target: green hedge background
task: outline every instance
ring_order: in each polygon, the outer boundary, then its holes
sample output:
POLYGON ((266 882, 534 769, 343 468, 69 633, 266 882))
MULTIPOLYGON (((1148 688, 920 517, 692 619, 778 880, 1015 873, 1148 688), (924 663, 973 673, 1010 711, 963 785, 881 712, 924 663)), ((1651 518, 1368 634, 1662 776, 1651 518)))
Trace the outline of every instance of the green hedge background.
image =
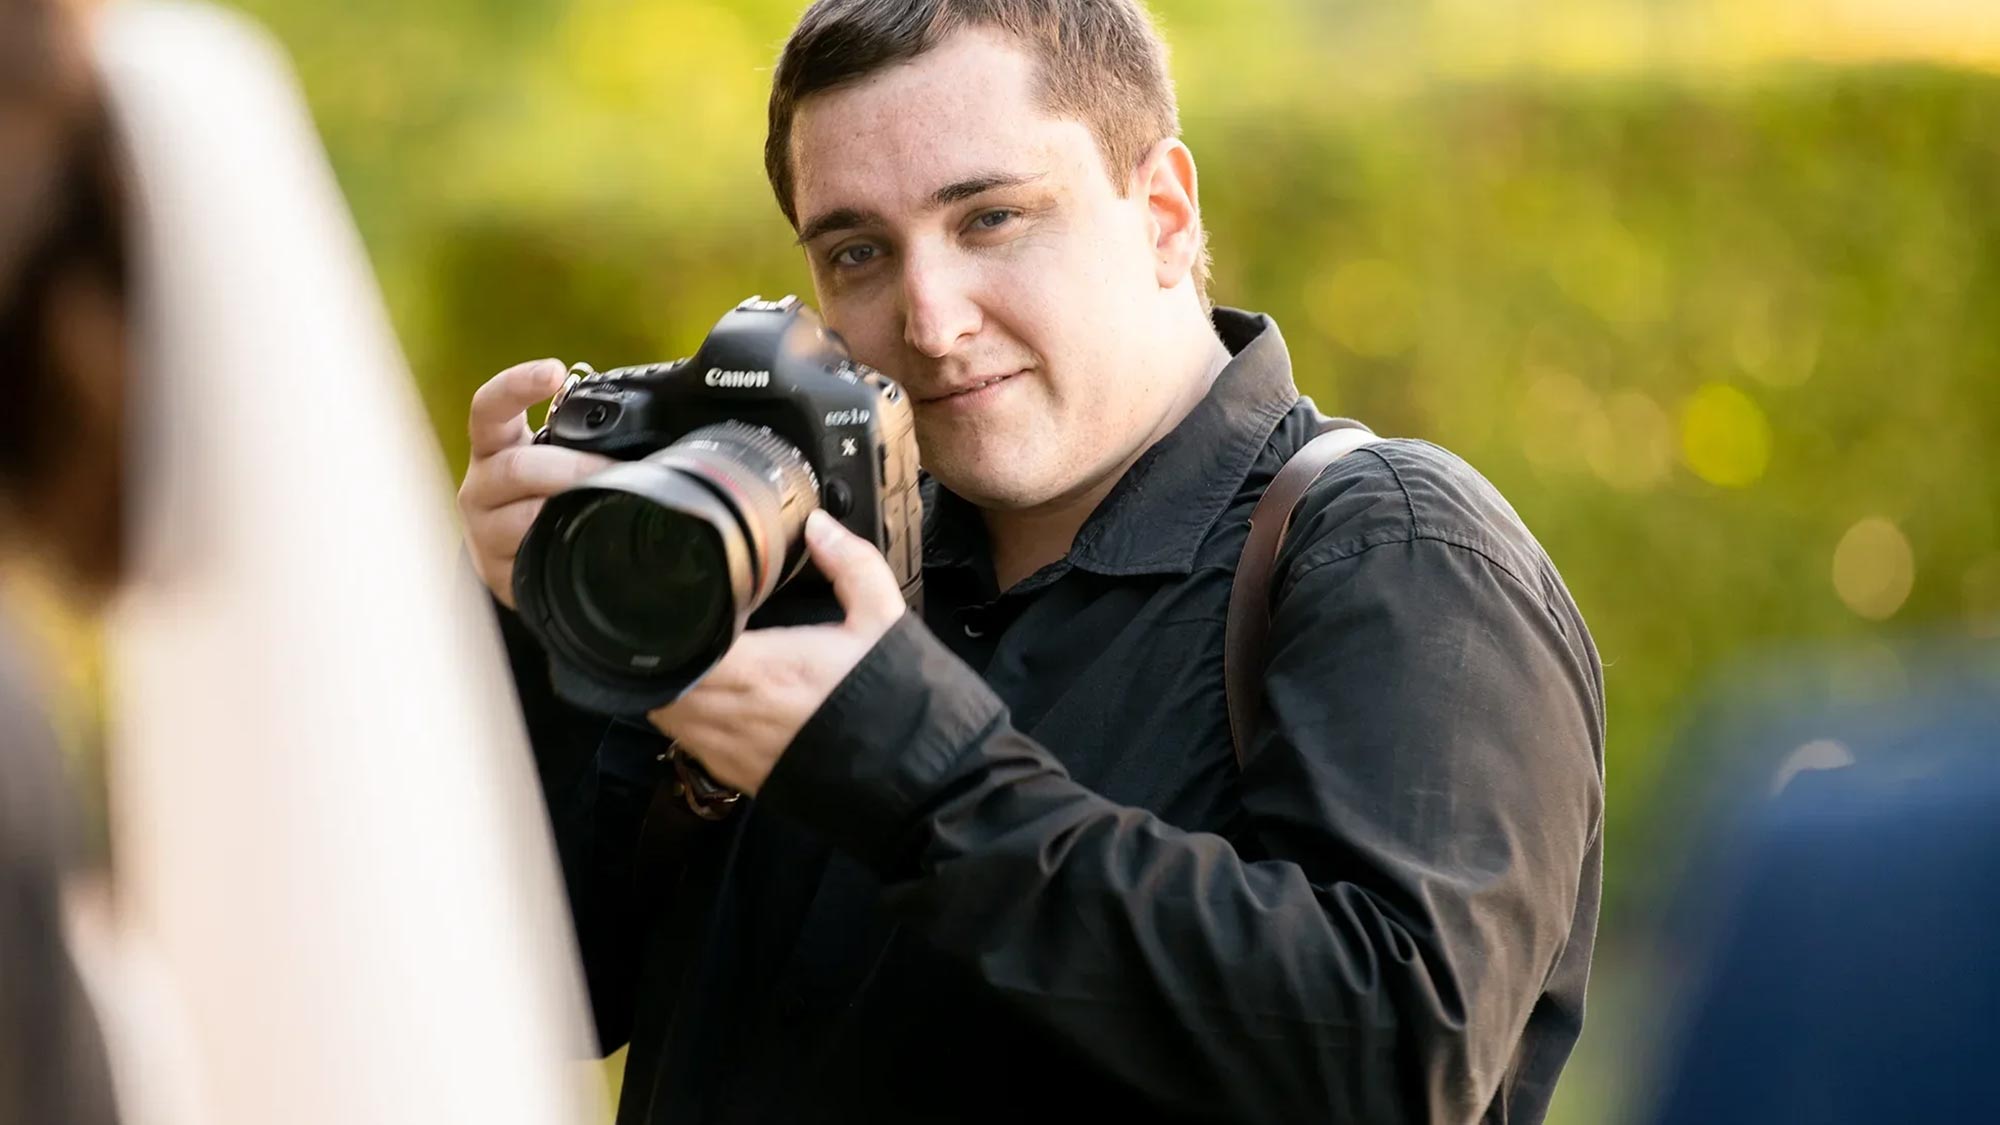
MULTIPOLYGON (((1161 0, 1152 5, 1174 50, 1187 137, 1199 160, 1220 301, 1274 313, 1293 348, 1302 387, 1326 408, 1458 450, 1504 489, 1556 559, 1590 622, 1606 663, 1611 719, 1605 932, 1591 1025, 1559 1099, 1556 1121, 1605 1121, 1635 1096, 1634 1058, 1674 984, 1644 971, 1649 909, 1689 845, 1683 810, 1713 755, 1682 752, 1690 705, 1732 665, 1786 649, 1828 648, 1826 693, 1854 701, 1911 688, 1897 642, 1913 636, 1987 644, 2000 633, 2000 23, 1975 3, 1378 2, 1161 0)), ((462 468, 464 404, 487 374, 526 357, 632 362, 683 355, 727 306, 749 292, 811 291, 761 172, 764 100, 771 64, 799 2, 244 0, 292 53, 448 456, 462 468)))

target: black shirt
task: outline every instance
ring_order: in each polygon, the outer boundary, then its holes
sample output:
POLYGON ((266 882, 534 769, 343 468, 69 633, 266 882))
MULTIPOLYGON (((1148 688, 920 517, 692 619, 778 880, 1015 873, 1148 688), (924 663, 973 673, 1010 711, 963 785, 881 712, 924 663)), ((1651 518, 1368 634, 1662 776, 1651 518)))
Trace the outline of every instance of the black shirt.
POLYGON ((1269 319, 1218 309, 1215 323, 1234 357, 1190 417, 1138 460, 1085 524, 1067 555, 1004 592, 996 590, 978 513, 934 484, 927 486, 925 614, 901 621, 844 681, 787 750, 754 802, 633 886, 631 849, 661 739, 621 723, 604 739, 549 700, 532 659, 516 660, 561 846, 604 1046, 631 1041, 620 1123, 1121 1119, 1538 1122, 1580 1029, 1600 889, 1603 719, 1601 668, 1581 618, 1547 557, 1499 493, 1455 456, 1422 441, 1388 440, 1342 459, 1307 492, 1278 560, 1263 716, 1237 769, 1224 700, 1223 625, 1234 566, 1260 491, 1314 431, 1315 411, 1295 390, 1283 341, 1269 319))

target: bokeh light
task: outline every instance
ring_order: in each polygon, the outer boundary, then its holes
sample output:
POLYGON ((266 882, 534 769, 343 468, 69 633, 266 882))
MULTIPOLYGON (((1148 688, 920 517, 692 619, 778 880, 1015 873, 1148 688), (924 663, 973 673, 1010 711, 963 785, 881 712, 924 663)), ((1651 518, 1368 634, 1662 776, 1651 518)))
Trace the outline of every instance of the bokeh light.
POLYGON ((1883 620, 1895 614, 1908 599, 1915 580, 1915 556, 1909 541, 1895 523, 1883 517, 1873 516, 1857 521, 1844 533, 1835 549, 1832 562, 1832 582, 1842 602, 1855 613, 1872 620, 1883 620))
POLYGON ((1683 405, 1681 421, 1682 453, 1689 468, 1704 480, 1716 485, 1739 488, 1754 484, 1765 474, 1771 455, 1772 431, 1764 413, 1750 396, 1734 386, 1720 383, 1703 384, 1683 405))

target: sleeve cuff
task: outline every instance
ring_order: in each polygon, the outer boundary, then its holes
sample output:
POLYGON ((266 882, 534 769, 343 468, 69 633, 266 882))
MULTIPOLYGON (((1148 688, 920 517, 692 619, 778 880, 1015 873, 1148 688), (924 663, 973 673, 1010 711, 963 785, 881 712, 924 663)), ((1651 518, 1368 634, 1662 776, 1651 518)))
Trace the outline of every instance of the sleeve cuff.
POLYGON ((948 780, 969 749, 1006 716, 1006 708, 983 680, 940 642, 914 614, 905 614, 836 688, 791 743, 760 790, 757 802, 804 825, 890 878, 914 861, 919 813, 948 780))

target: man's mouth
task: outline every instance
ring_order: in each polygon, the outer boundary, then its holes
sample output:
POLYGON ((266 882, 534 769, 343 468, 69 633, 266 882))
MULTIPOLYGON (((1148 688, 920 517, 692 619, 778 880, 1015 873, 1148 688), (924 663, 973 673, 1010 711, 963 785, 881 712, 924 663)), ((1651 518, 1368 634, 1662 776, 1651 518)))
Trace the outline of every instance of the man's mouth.
POLYGON ((973 380, 961 384, 918 399, 918 404, 929 404, 967 397, 992 388, 1013 378, 1022 373, 1017 371, 973 380))

